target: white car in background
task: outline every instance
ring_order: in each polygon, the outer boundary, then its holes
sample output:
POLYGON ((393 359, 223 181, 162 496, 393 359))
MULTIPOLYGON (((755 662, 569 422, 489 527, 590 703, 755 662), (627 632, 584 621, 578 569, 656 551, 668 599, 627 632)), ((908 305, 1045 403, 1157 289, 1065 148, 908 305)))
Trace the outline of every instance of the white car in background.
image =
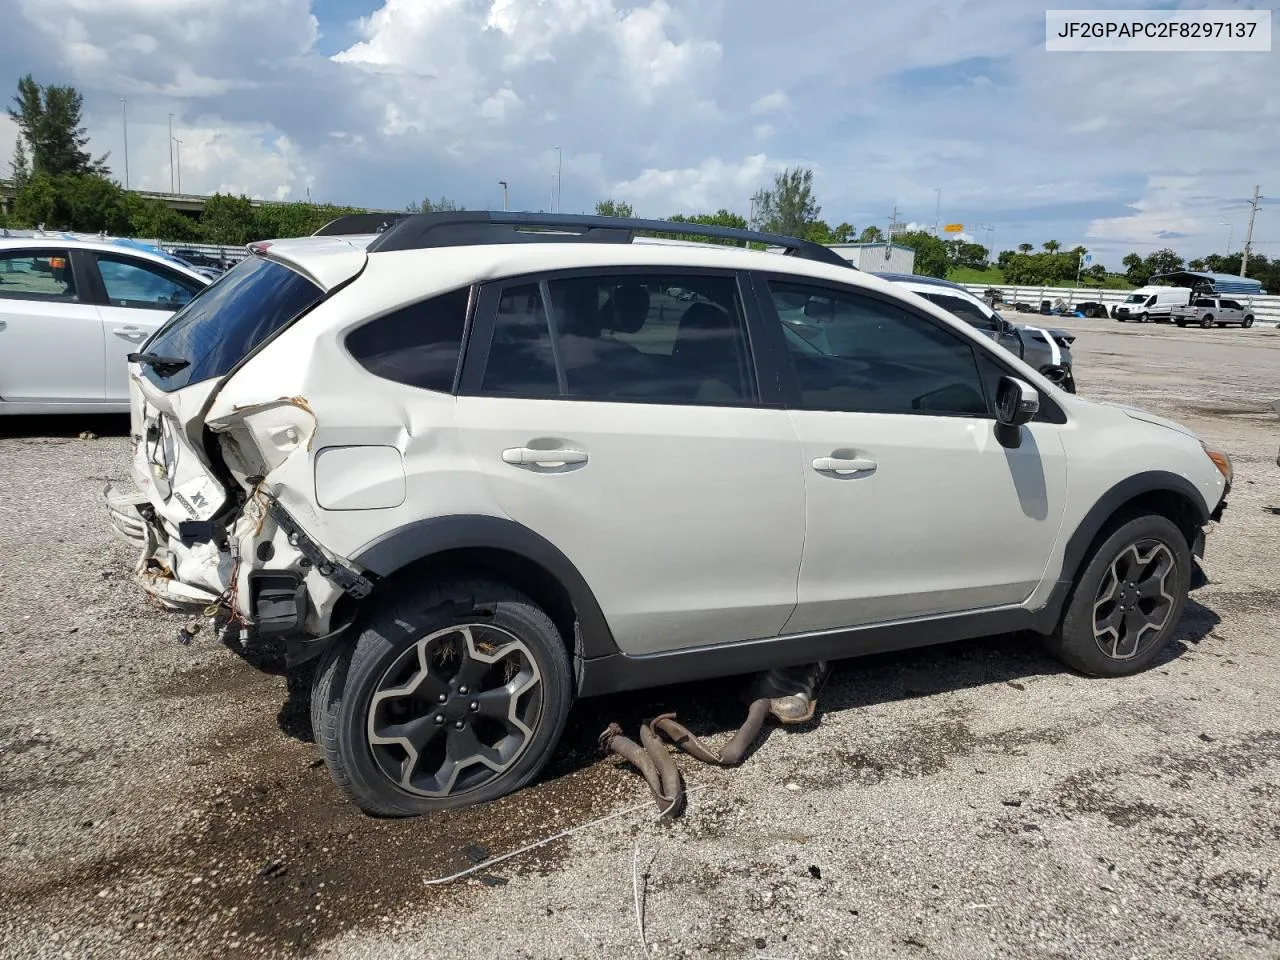
POLYGON ((22 237, 0 236, 0 415, 76 412, 120 413, 129 411, 128 355, 211 281, 177 259, 132 242, 53 234, 22 237))

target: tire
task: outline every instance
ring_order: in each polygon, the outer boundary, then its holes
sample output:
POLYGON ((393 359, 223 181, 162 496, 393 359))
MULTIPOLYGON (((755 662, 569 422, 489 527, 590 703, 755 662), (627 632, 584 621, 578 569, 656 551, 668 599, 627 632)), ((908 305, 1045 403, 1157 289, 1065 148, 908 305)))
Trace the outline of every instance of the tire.
POLYGON ((1175 321, 1177 326, 1180 328, 1186 328, 1186 321, 1179 319, 1175 321))
POLYGON ((1145 670, 1160 653, 1178 625, 1186 605, 1191 576, 1192 558, 1185 536, 1173 522, 1159 513, 1133 516, 1112 528, 1091 556, 1077 579, 1056 632, 1045 639, 1045 648, 1061 662, 1088 676, 1121 677, 1145 670), (1131 581, 1116 578, 1117 571, 1129 575, 1134 571, 1155 571, 1158 576, 1155 597, 1141 594, 1153 588, 1140 576, 1131 581), (1100 630, 1095 623, 1095 612, 1104 620, 1118 616, 1119 622, 1100 630), (1124 592, 1126 582, 1138 585, 1139 593, 1124 592), (1136 599, 1131 613, 1123 613, 1128 598, 1136 599))
POLYGON ((1200 326, 1205 329, 1211 328, 1214 324, 1212 315, 1207 315, 1201 319, 1200 326))
POLYGON ((312 693, 313 728, 334 782, 361 810, 374 815, 400 817, 483 803, 521 788, 538 774, 559 741, 574 695, 570 663, 564 639, 545 612, 524 595, 502 583, 487 579, 454 579, 424 586, 408 583, 369 612, 356 639, 329 651, 318 667, 312 693), (463 764, 450 759, 448 750, 467 751, 463 764), (422 691, 437 687, 443 691, 427 699, 422 691), (446 698, 433 716, 435 696, 446 698), (406 775, 399 776, 410 757, 414 763, 406 775))
POLYGON ((1139 323, 1147 323, 1150 321, 1150 317, 1148 313, 1144 312, 1139 315, 1139 323))
POLYGON ((1253 325, 1254 319, 1252 316, 1246 315, 1242 322, 1242 328, 1248 328, 1253 325))
POLYGON ((1095 318, 1097 315, 1097 310, 1093 307, 1087 307, 1083 312, 1085 317, 1091 319, 1095 318))

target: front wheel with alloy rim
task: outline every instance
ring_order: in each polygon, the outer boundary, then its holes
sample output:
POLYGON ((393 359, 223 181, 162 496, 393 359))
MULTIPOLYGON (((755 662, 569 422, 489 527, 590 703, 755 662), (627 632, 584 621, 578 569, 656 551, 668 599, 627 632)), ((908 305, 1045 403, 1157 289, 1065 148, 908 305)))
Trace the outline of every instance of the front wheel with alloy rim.
POLYGON ((1185 608, 1190 584, 1192 559, 1185 535, 1171 520, 1157 513, 1134 517, 1115 529, 1097 548, 1077 580, 1058 630, 1045 640, 1047 649, 1064 663, 1088 675, 1115 677, 1141 672, 1157 657, 1174 632, 1185 608))
POLYGON ((406 584, 367 618, 356 641, 332 650, 318 667, 312 698, 312 725, 335 783, 363 810, 379 816, 409 816, 489 801, 524 786, 540 771, 559 739, 573 696, 568 652, 559 631, 544 612, 524 595, 494 580, 453 580, 426 587, 406 584))
POLYGON ((1252 316, 1246 316, 1242 323, 1243 328, 1248 328, 1253 325, 1254 319, 1252 316))
POLYGON ((1149 322, 1150 318, 1149 314, 1144 312, 1139 315, 1139 322, 1144 323, 1149 322))

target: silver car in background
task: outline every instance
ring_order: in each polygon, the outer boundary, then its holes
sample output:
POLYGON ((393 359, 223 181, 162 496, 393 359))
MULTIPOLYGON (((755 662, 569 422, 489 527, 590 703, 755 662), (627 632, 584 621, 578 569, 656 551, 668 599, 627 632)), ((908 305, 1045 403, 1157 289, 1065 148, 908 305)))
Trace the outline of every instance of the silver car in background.
POLYGON ((948 311, 958 318, 979 330, 1070 393, 1076 392, 1071 349, 1076 335, 1059 328, 1043 328, 1010 322, 963 286, 946 280, 913 274, 877 273, 879 277, 901 285, 948 311))

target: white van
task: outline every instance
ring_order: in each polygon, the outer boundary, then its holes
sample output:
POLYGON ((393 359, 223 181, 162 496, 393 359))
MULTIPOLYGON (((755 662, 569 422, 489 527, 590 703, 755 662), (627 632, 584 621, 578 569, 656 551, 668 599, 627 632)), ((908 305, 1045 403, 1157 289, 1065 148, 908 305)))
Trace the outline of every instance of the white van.
POLYGON ((1171 322, 1174 307, 1184 307, 1190 304, 1191 288, 1170 286, 1146 286, 1133 291, 1118 305, 1113 308, 1112 315, 1115 320, 1122 322, 1133 319, 1143 322, 1151 320, 1159 322, 1171 322))

